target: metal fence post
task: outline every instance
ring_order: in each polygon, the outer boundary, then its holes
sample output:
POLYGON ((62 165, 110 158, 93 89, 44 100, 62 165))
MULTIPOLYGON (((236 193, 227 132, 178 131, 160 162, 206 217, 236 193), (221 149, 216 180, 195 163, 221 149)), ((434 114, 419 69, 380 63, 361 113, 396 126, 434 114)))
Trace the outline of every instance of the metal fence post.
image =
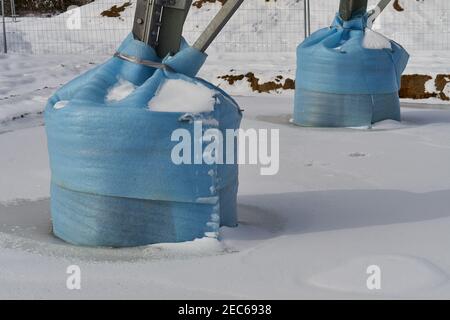
POLYGON ((13 22, 17 22, 16 16, 15 5, 15 0, 10 0, 11 8, 11 17, 13 22))
POLYGON ((1 0, 1 4, 2 18, 3 34, 4 48, 4 52, 6 55, 7 51, 7 45, 6 30, 5 15, 4 0, 1 0))
POLYGON ((310 4, 310 0, 304 0, 304 23, 305 39, 311 35, 311 17, 310 4))

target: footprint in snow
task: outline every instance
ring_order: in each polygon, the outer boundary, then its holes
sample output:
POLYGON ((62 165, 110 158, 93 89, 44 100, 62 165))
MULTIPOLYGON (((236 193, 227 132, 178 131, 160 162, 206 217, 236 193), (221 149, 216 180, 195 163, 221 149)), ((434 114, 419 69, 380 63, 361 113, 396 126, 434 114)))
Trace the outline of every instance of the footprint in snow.
POLYGON ((348 261, 341 265, 327 270, 315 275, 308 280, 314 286, 326 289, 345 292, 375 294, 391 296, 412 296, 437 287, 447 282, 449 278, 445 272, 425 258, 402 255, 376 255, 372 256, 363 256, 348 261), (380 289, 370 290, 368 284, 368 280, 373 274, 368 268, 372 266, 376 266, 380 272, 379 279, 380 289))

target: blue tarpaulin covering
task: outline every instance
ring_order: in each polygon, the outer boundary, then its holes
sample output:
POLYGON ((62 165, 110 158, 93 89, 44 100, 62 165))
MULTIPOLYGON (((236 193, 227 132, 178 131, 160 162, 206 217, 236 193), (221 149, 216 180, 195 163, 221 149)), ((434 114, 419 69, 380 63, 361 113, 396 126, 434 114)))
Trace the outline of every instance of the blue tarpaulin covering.
POLYGON ((409 57, 408 53, 397 43, 391 40, 391 49, 368 49, 363 47, 363 40, 366 32, 367 16, 360 16, 348 21, 344 21, 337 15, 331 27, 319 30, 306 39, 297 49, 297 67, 294 123, 305 126, 332 127, 346 127, 369 126, 373 123, 388 119, 400 120, 400 105, 398 93, 401 81, 401 75, 406 67, 409 57))
MULTIPOLYGON (((207 236, 216 236, 220 225, 237 226, 236 198, 238 185, 238 165, 213 164, 175 165, 171 158, 172 149, 178 142, 170 140, 173 131, 180 128, 188 130, 193 138, 195 122, 201 120, 203 130, 216 129, 224 133, 226 129, 238 129, 241 119, 241 113, 235 101, 215 86, 195 77, 207 56, 183 43, 183 49, 176 55, 163 61, 174 71, 160 70, 114 57, 64 86, 49 100, 45 113, 45 117, 52 176, 51 197, 51 208, 54 233, 59 237, 76 245, 123 247, 144 245, 153 243, 186 241, 207 236), (148 107, 148 103, 156 93, 161 84, 168 79, 181 79, 202 84, 216 91, 216 104, 213 111, 199 114, 189 114, 177 112, 153 112, 148 107), (107 91, 117 83, 119 79, 124 79, 136 85, 137 89, 122 101, 106 102, 107 91), (58 109, 53 106, 60 101, 70 101, 64 108, 58 109)), ((152 48, 136 40, 130 35, 117 51, 144 60, 161 62, 152 48)))

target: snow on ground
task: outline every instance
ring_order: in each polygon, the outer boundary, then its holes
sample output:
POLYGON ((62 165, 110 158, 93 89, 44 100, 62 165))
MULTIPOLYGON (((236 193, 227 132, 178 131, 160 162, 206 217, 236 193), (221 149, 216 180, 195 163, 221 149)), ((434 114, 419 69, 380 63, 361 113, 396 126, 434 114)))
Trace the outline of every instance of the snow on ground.
MULTIPOLYGON (((131 249, 94 249, 69 246, 51 235, 49 204, 50 175, 42 113, 47 98, 64 83, 103 60, 107 57, 67 56, 0 55, 0 258, 0 298, 276 298, 450 298, 450 255, 448 249, 450 237, 450 108, 440 100, 426 99, 427 104, 404 104, 402 123, 386 121, 369 130, 363 128, 343 129, 320 129, 296 127, 290 123, 293 104, 293 90, 270 94, 254 94, 245 80, 231 86, 217 75, 254 73, 262 82, 271 81, 279 75, 295 78, 295 52, 275 53, 224 53, 214 45, 208 52, 210 56, 200 75, 234 95, 244 112, 243 128, 280 129, 280 173, 275 176, 261 176, 259 167, 241 166, 239 205, 240 225, 237 229, 221 228, 221 242, 211 239, 203 239, 181 244, 163 244, 131 249), (82 291, 66 290, 66 267, 78 264, 82 271, 82 291), (366 286, 369 265, 378 265, 382 271, 382 290, 370 292, 366 286)), ((409 47, 412 58, 406 73, 450 74, 450 53, 443 51, 424 51, 409 47)), ((281 20, 297 0, 276 3, 280 10, 256 23, 237 19, 231 26, 241 25, 240 34, 258 34, 256 44, 267 42, 265 27, 281 20)), ((54 49, 87 50, 99 39, 104 46, 112 46, 101 32, 67 33, 53 38, 54 49)), ((130 23, 125 19, 91 21, 98 30, 111 28, 120 39, 128 33, 124 27, 130 23)), ((49 45, 34 34, 21 31, 18 23, 16 38, 32 52, 49 45)), ((84 15, 92 18, 110 6, 111 0, 99 0, 81 9, 84 15)), ((405 11, 414 22, 423 19, 423 2, 406 2, 405 11)), ((420 43, 423 33, 385 34, 403 40, 405 44, 420 43)), ((207 4, 202 10, 190 13, 198 16, 197 21, 206 21, 219 6, 207 4)), ((393 23, 396 16, 391 8, 380 24, 393 23)), ((115 97, 129 94, 131 87, 122 86, 113 92, 115 97)), ((427 45, 436 47, 438 39, 427 39, 427 45)), ((441 15, 436 18, 445 26, 449 19, 441 15)), ((324 7, 320 14, 330 15, 329 7, 324 7)), ((49 23, 43 30, 53 30, 53 24, 49 23)), ((274 31, 282 33, 282 27, 277 24, 274 31)), ((434 86, 430 81, 426 88, 432 92, 434 86)), ((323 17, 315 17, 313 24, 321 21, 323 17)))
POLYGON ((84 71, 95 66, 96 62, 104 60, 104 58, 98 57, 95 58, 82 56, 57 56, 51 55, 47 56, 17 55, 8 55, 0 54, 0 132, 3 130, 2 125, 4 121, 8 121, 14 118, 20 118, 21 116, 34 117, 42 112, 47 100, 56 89, 84 71))
MULTIPOLYGON (((293 100, 291 95, 235 96, 244 112, 243 128, 280 129, 280 173, 275 176, 261 176, 259 167, 242 165, 240 174, 239 211, 240 226, 235 229, 221 228, 221 243, 209 238, 181 244, 163 244, 131 249, 103 249, 79 248, 67 245, 52 236, 49 209, 49 187, 50 179, 45 132, 41 114, 46 98, 61 84, 101 60, 93 61, 82 57, 66 59, 53 57, 1 56, 0 93, 0 177, 0 298, 276 298, 450 298, 450 256, 448 252, 450 221, 450 111, 447 106, 420 108, 415 104, 403 109, 404 123, 385 122, 370 130, 301 128, 290 124, 293 100), (78 264, 82 271, 82 288, 79 292, 66 290, 67 266, 78 264), (379 265, 382 271, 382 290, 370 291, 366 288, 367 266, 379 265), (32 113, 13 121, 11 116, 25 113, 32 113)), ((206 73, 216 67, 211 60, 202 72, 206 73)), ((264 62, 254 58, 253 65, 264 62)))

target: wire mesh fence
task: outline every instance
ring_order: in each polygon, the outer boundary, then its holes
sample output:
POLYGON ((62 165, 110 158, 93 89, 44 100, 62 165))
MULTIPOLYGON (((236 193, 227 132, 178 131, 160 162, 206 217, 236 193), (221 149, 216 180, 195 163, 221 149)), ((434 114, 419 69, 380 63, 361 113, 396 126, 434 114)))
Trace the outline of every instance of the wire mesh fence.
MULTIPOLYGON (((219 50, 226 52, 277 52, 292 51, 304 38, 304 7, 303 0, 280 0, 276 1, 272 0, 253 0, 249 1, 245 1, 236 14, 219 36, 213 45, 219 50)), ((197 38, 215 14, 221 7, 220 3, 209 4, 205 3, 202 7, 191 10, 185 29, 185 36, 190 42, 197 38)))
MULTIPOLYGON (((63 13, 42 15, 19 14, 16 18, 9 12, 5 14, 5 37, 9 52, 20 53, 45 54, 111 54, 132 28, 135 7, 134 0, 96 0, 81 7, 75 7, 63 13)), ((305 28, 304 9, 304 0, 247 0, 214 43, 214 48, 223 52, 293 52, 298 44, 304 39, 305 28)), ((381 15, 374 28, 405 46, 409 50, 450 50, 450 0, 397 0, 381 15)), ((221 2, 213 0, 196 0, 193 5, 186 24, 184 34, 189 43, 196 39, 221 6, 221 2)), ((329 26, 339 5, 339 0, 311 0, 310 5, 310 22, 312 31, 329 26)), ((5 40, 0 36, 0 51, 3 50, 5 40)), ((10 8, 12 0, 4 0, 5 7, 10 8)), ((378 0, 369 0, 370 5, 374 5, 378 0)))
MULTIPOLYGON (((6 36, 8 51, 18 53, 49 54, 109 54, 131 30, 131 25, 134 12, 129 5, 122 6, 126 2, 114 0, 102 0, 93 2, 81 7, 70 7, 67 11, 60 14, 26 14, 18 16, 15 21, 10 17, 6 17, 6 36)), ((5 0, 5 6, 9 5, 9 0, 5 0)))
POLYGON ((404 6, 399 5, 391 8, 386 14, 382 14, 378 22, 374 27, 377 28, 388 37, 392 38, 410 50, 450 50, 450 1, 446 0, 412 0, 403 2, 404 6), (401 17, 406 14, 406 18, 401 17))

